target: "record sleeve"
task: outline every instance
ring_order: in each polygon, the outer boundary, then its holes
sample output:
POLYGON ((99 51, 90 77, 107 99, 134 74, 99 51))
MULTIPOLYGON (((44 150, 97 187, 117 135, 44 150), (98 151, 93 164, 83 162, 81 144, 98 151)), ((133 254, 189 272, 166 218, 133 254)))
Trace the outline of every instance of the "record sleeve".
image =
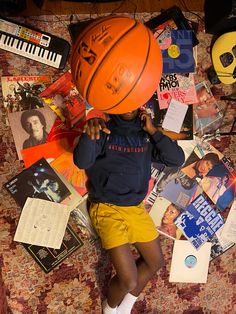
POLYGON ((175 240, 172 258, 170 271, 169 282, 195 283, 206 283, 207 281, 208 271, 210 258, 211 248, 211 243, 207 242, 198 251, 186 240, 175 240))

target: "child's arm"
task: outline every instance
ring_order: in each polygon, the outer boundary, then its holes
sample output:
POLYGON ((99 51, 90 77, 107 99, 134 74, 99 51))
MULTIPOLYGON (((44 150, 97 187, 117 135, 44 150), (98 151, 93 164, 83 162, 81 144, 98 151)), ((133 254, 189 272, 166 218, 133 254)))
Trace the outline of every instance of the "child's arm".
POLYGON ((79 141, 73 152, 73 160, 75 165, 81 169, 86 169, 93 165, 97 157, 102 151, 106 137, 104 133, 110 134, 110 132, 106 125, 104 120, 100 118, 93 118, 88 120, 85 124, 82 135, 80 136, 79 141))
POLYGON ((152 161, 156 162, 160 162, 166 165, 167 166, 175 166, 179 167, 180 166, 184 163, 185 159, 184 153, 182 149, 177 143, 178 142, 174 141, 167 136, 158 131, 157 128, 154 127, 152 123, 151 118, 148 114, 144 112, 144 113, 141 114, 141 120, 144 121, 143 128, 150 136, 153 144, 152 159, 152 161))

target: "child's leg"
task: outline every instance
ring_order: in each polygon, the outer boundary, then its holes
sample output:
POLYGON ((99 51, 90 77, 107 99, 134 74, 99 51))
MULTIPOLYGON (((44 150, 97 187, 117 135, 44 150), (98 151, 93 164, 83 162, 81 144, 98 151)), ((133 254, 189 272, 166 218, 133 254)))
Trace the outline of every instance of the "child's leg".
POLYGON ((117 309, 117 314, 127 314, 131 313, 131 310, 138 296, 148 282, 160 267, 164 265, 163 257, 160 245, 159 239, 146 243, 136 243, 135 245, 141 255, 137 262, 138 277, 137 286, 131 292, 126 295, 120 304, 117 309))
POLYGON ((125 244, 118 247, 108 250, 108 252, 110 255, 112 263, 116 271, 116 275, 111 279, 110 285, 108 289, 107 300, 109 306, 113 308, 117 306, 123 299, 126 294, 131 291, 136 287, 137 283, 137 269, 135 261, 129 244, 125 244))

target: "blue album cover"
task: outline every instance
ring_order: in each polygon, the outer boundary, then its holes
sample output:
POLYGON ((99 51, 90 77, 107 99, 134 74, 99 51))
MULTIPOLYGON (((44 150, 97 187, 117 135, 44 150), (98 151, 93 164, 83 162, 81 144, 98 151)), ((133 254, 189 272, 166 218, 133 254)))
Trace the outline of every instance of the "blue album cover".
POLYGON ((195 62, 193 54, 192 30, 175 30, 168 28, 164 30, 160 30, 158 34, 154 34, 160 47, 162 52, 163 62, 163 74, 178 73, 191 73, 195 72, 195 62))
POLYGON ((174 221, 177 227, 182 231, 185 236, 192 244, 198 250, 202 245, 213 237, 215 233, 224 223, 224 221, 220 214, 217 213, 201 193, 191 204, 186 207, 186 208, 174 221))

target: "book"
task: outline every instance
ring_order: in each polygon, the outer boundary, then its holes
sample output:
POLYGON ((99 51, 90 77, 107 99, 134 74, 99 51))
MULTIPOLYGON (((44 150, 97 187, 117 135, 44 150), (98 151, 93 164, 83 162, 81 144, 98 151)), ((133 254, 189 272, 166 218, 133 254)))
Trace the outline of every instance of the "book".
POLYGON ((87 176, 84 169, 80 169, 74 164, 73 159, 73 153, 71 152, 64 152, 58 157, 49 164, 58 172, 63 175, 66 179, 75 189, 80 195, 84 196, 87 192, 86 181, 87 183, 87 176))
POLYGON ((72 82, 72 77, 70 71, 68 71, 62 75, 41 93, 40 92, 40 97, 42 97, 44 101, 51 109, 69 128, 73 128, 77 124, 85 119, 85 101, 79 93, 75 86, 72 82))
POLYGON ((44 106, 44 102, 39 95, 47 86, 51 84, 51 76, 43 75, 45 76, 2 76, 1 80, 3 99, 3 103, 4 107, 8 113, 40 108, 44 106))
POLYGON ((196 197, 174 221, 177 227, 182 231, 184 235, 191 243, 197 250, 205 243, 210 240, 219 228, 224 225, 224 221, 220 214, 216 212, 203 194, 201 194, 196 197))
POLYGON ((213 133, 219 128, 222 122, 223 117, 223 113, 220 109, 207 81, 203 81, 196 84, 196 90, 198 102, 193 104, 193 130, 196 135, 200 137, 204 135, 204 134, 213 133))
POLYGON ((71 194, 69 190, 54 170, 46 160, 45 158, 41 158, 41 159, 34 163, 29 168, 25 169, 7 182, 3 185, 6 189, 14 199, 19 206, 23 207, 26 201, 27 197, 44 199, 45 200, 49 200, 58 203, 62 202, 66 198, 71 194))
POLYGON ((21 150, 24 149, 46 143, 48 135, 55 121, 55 114, 47 107, 41 107, 43 108, 21 111, 23 112, 13 112, 8 114, 9 123, 11 128, 17 153, 19 160, 22 160, 21 150))
POLYGON ((233 201, 235 197, 236 185, 236 172, 232 163, 229 159, 224 156, 206 175, 199 183, 203 190, 217 207, 222 212, 226 207, 230 206, 233 201))
POLYGON ((210 243, 206 243, 197 251, 193 248, 189 242, 185 240, 175 240, 174 245, 171 263, 170 270, 169 282, 195 283, 206 283, 207 281, 209 265, 210 259, 211 245, 210 243))
POLYGON ((162 53, 163 63, 163 73, 166 74, 179 73, 177 74, 186 73, 195 73, 195 62, 193 54, 193 50, 192 31, 190 30, 177 30, 169 28, 165 28, 167 29, 157 30, 153 33, 159 45, 162 53))
POLYGON ((182 233, 177 227, 174 222, 174 219, 181 213, 182 209, 169 201, 166 199, 162 197, 157 196, 157 197, 149 213, 156 227, 159 232, 160 233, 172 239, 180 239, 182 233))
POLYGON ((198 102, 198 100, 195 85, 194 74, 192 73, 182 75, 174 73, 172 74, 162 75, 160 82, 158 85, 157 90, 158 100, 160 109, 166 109, 169 105, 172 98, 182 103, 189 105, 198 102))

